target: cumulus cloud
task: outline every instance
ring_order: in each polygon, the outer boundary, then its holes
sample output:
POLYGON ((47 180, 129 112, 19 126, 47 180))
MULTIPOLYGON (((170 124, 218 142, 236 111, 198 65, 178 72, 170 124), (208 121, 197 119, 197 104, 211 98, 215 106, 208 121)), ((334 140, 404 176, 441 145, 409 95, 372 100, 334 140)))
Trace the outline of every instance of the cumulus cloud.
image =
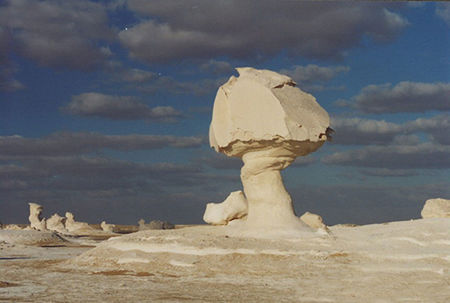
POLYGON ((223 2, 191 0, 187 1, 152 1, 132 0, 128 2, 128 7, 142 17, 142 22, 119 33, 119 38, 122 44, 129 49, 131 56, 149 62, 162 62, 182 58, 212 58, 222 55, 238 57, 246 57, 254 55, 270 55, 286 49, 292 55, 300 55, 316 58, 340 58, 347 49, 360 45, 362 37, 369 36, 378 41, 388 41, 394 39, 408 24, 406 19, 386 8, 386 4, 377 3, 309 2, 289 1, 280 5, 273 1, 227 1, 223 2), (311 31, 311 27, 317 30, 311 31))
POLYGON ((417 132, 419 131, 427 133, 431 135, 432 139, 441 144, 450 145, 450 136, 448 132, 450 128, 450 114, 442 114, 429 118, 419 118, 413 121, 406 123, 404 126, 406 132, 417 132))
POLYGON ((323 158, 323 162, 327 164, 338 165, 362 167, 387 168, 398 169, 443 169, 450 168, 450 146, 428 143, 423 143, 415 145, 392 145, 388 147, 382 146, 368 146, 361 149, 337 152, 323 158))
POLYGON ((0 136, 0 159, 8 159, 49 156, 61 156, 76 155, 95 152, 107 149, 122 151, 145 150, 159 149, 168 147, 179 148, 191 148, 200 147, 203 143, 204 139, 201 137, 185 137, 130 134, 132 135, 106 135, 95 133, 60 132, 41 138, 26 138, 19 136, 0 136))
POLYGON ((299 87, 306 90, 313 91, 323 90, 324 86, 323 84, 333 79, 339 74, 345 72, 347 72, 351 69, 347 66, 327 66, 329 67, 314 65, 316 64, 311 64, 304 66, 300 66, 298 65, 294 66, 290 69, 282 69, 280 73, 288 75, 295 81, 296 81, 299 87))
POLYGON ((126 82, 140 83, 148 81, 153 79, 156 75, 155 73, 147 71, 140 69, 133 68, 131 69, 126 69, 122 75, 121 74, 121 79, 126 82))
POLYGON ((89 93, 84 93, 79 95, 73 96, 71 102, 62 109, 63 111, 74 115, 96 117, 106 118, 114 120, 137 120, 141 119, 172 122, 177 118, 181 117, 181 113, 170 106, 159 106, 152 108, 136 99, 138 98, 127 96, 114 96, 91 92, 89 93))
POLYGON ((427 118, 420 118, 400 124, 378 120, 358 118, 333 118, 331 124, 333 128, 337 132, 333 136, 333 143, 337 144, 352 145, 361 145, 374 144, 385 145, 393 143, 400 144, 414 144, 419 142, 419 138, 413 134, 422 132, 430 135, 433 140, 444 145, 450 144, 450 140, 447 131, 450 126, 450 115, 446 114, 442 114, 427 118))
POLYGON ((333 136, 333 143, 340 144, 355 144, 359 145, 372 144, 386 144, 392 141, 396 135, 402 132, 402 126, 398 124, 388 122, 381 120, 376 120, 357 118, 333 118, 331 123, 333 128, 336 132, 333 136))
POLYGON ((101 4, 83 0, 77 1, 67 1, 51 0, 43 1, 23 0, 5 1, 0 8, 0 25, 14 33, 11 40, 16 50, 22 55, 37 61, 41 65, 56 67, 61 67, 77 69, 88 69, 102 62, 111 53, 108 48, 100 45, 100 41, 105 41, 113 37, 113 33, 108 26, 108 19, 105 7, 101 4))
POLYGON ((439 111, 446 111, 450 110, 450 83, 431 83, 409 82, 401 82, 394 86, 392 84, 372 85, 364 87, 358 95, 352 97, 351 102, 343 102, 340 99, 340 104, 353 106, 362 112, 367 113, 374 113, 378 114, 385 113, 416 112, 422 112, 434 110, 439 111))

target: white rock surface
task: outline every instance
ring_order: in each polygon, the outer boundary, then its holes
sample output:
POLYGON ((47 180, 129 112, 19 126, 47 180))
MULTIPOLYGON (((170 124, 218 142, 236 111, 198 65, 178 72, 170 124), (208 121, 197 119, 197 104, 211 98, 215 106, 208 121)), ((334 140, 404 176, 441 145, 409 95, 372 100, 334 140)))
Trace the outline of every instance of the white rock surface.
POLYGON ((215 225, 225 225, 232 220, 241 218, 247 215, 248 207, 247 201, 242 191, 238 190, 230 193, 230 194, 223 202, 219 203, 208 203, 203 217, 203 220, 207 223, 215 225))
POLYGON ((308 212, 305 212, 300 218, 303 222, 312 228, 317 229, 321 229, 325 230, 329 229, 327 227, 323 222, 322 216, 308 212))
POLYGON ((50 231, 26 230, 0 230, 0 242, 4 241, 4 242, 12 244, 29 245, 43 246, 48 245, 59 245, 67 241, 62 238, 55 233, 50 231))
POLYGON ((64 217, 59 216, 56 212, 53 216, 48 219, 47 220, 47 229, 53 231, 54 231, 65 234, 69 231, 65 228, 65 224, 66 218, 64 217))
POLYGON ((421 212, 422 218, 450 218, 450 200, 441 198, 437 198, 435 199, 430 199, 426 201, 424 206, 421 212))
POLYGON ((0 302, 91 302, 99 298, 103 302, 343 302, 355 303, 406 302, 450 302, 450 221, 446 218, 426 219, 351 227, 342 225, 329 227, 336 237, 320 236, 309 232, 306 238, 278 239, 253 239, 233 237, 228 234, 229 229, 222 226, 179 227, 172 230, 150 230, 127 235, 103 242, 93 250, 85 245, 62 247, 41 247, 16 245, 2 243, 2 239, 8 239, 13 234, 0 232, 0 302))
POLYGON ((283 184, 280 171, 290 165, 297 156, 304 156, 318 149, 327 139, 331 131, 327 112, 318 104, 313 96, 302 91, 296 87, 294 81, 288 77, 268 70, 258 70, 251 68, 238 68, 239 78, 231 77, 228 82, 220 87, 215 99, 209 137, 211 146, 217 151, 230 156, 241 157, 244 163, 241 173, 241 178, 248 203, 248 216, 245 224, 247 228, 275 230, 291 229, 296 230, 305 229, 306 225, 295 215, 291 199, 283 184))
POLYGON ((46 220, 42 217, 42 213, 43 207, 40 205, 36 203, 28 203, 29 205, 30 212, 29 217, 30 227, 37 230, 42 231, 47 230, 46 225, 46 220))

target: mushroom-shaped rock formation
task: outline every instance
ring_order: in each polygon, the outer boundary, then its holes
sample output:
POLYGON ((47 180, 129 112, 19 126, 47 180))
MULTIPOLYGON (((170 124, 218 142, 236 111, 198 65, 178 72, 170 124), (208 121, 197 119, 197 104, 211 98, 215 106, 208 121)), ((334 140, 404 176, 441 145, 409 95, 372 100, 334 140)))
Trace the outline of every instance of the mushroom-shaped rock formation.
POLYGON ((30 214, 29 217, 30 227, 34 229, 42 231, 47 230, 46 225, 46 220, 42 218, 42 213, 43 207, 40 205, 36 203, 28 203, 29 205, 30 214))
POLYGON ((318 104, 313 96, 300 90, 292 79, 287 76, 268 70, 258 70, 251 68, 236 68, 239 73, 239 78, 233 76, 223 85, 219 88, 215 99, 209 136, 210 144, 216 151, 230 156, 242 158, 244 165, 241 170, 241 178, 248 203, 248 216, 246 222, 247 227, 278 228, 285 230, 290 228, 299 229, 308 229, 295 214, 291 198, 284 187, 280 171, 288 166, 299 156, 304 156, 317 150, 328 139, 331 132, 329 125, 329 117, 326 111, 318 104))
POLYGON ((203 219, 207 223, 215 225, 225 225, 232 220, 241 218, 247 215, 248 207, 247 201, 242 191, 234 191, 221 203, 208 203, 204 214, 203 219))

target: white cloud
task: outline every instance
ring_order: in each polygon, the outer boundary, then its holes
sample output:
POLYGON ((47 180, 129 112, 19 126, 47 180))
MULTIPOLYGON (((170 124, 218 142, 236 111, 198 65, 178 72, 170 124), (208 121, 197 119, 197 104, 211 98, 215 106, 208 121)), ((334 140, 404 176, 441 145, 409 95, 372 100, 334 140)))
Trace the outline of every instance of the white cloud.
POLYGON ((8 29, 13 33, 11 41, 15 49, 22 55, 37 61, 41 65, 56 67, 66 67, 76 69, 89 69, 102 62, 108 55, 105 48, 98 45, 100 41, 105 41, 113 38, 113 32, 108 26, 108 19, 105 7, 101 4, 83 0, 77 1, 64 1, 50 0, 44 1, 22 0, 6 1, 4 5, 0 7, 0 25, 8 29))
POLYGON ((354 145, 377 144, 385 145, 393 143, 410 142, 410 144, 419 142, 418 137, 413 134, 420 133, 424 133, 429 135, 437 142, 445 145, 450 144, 450 140, 447 131, 450 126, 450 115, 446 114, 441 114, 428 118, 419 118, 415 120, 406 122, 401 124, 389 122, 382 120, 377 120, 358 118, 343 118, 337 117, 332 119, 331 125, 336 132, 333 136, 333 143, 340 144, 354 145))
POLYGON ((403 169, 443 169, 450 168, 450 146, 428 143, 422 143, 414 145, 403 145, 377 146, 368 146, 360 149, 338 152, 323 158, 323 162, 327 164, 364 167, 403 169))
POLYGON ((114 96, 91 92, 89 93, 84 93, 79 95, 73 96, 71 102, 63 108, 63 111, 74 115, 106 118, 114 120, 137 120, 142 119, 158 121, 174 121, 174 119, 181 117, 181 113, 170 106, 159 106, 152 108, 138 100, 137 98, 129 96, 114 96))
POLYGON ((345 103, 355 107, 365 113, 378 113, 376 114, 387 113, 414 112, 422 112, 434 110, 441 111, 446 111, 450 110, 450 83, 429 83, 411 82, 403 81, 392 87, 392 84, 370 85, 363 88, 358 95, 352 97, 351 102, 345 103))
POLYGON ((285 2, 281 5, 274 1, 207 1, 189 0, 181 2, 177 1, 158 0, 152 1, 132 0, 128 2, 129 8, 141 16, 142 22, 119 33, 119 38, 123 46, 129 49, 131 56, 149 62, 162 62, 182 58, 212 58, 222 55, 238 57, 246 57, 256 55, 270 55, 286 49, 289 54, 318 58, 341 58, 346 50, 359 45, 363 37, 368 36, 380 41, 388 41, 394 39, 408 24, 407 20, 396 13, 388 10, 389 4, 383 3, 310 2, 294 1, 285 2))
POLYGON ((18 136, 0 136, 0 160, 23 159, 30 159, 42 157, 77 155, 101 151, 105 149, 109 149, 121 151, 146 150, 158 149, 167 147, 180 148, 191 148, 200 147, 203 143, 204 139, 201 137, 186 137, 151 135, 139 135, 135 134, 125 135, 105 135, 97 133, 61 132, 40 138, 26 138, 18 136))

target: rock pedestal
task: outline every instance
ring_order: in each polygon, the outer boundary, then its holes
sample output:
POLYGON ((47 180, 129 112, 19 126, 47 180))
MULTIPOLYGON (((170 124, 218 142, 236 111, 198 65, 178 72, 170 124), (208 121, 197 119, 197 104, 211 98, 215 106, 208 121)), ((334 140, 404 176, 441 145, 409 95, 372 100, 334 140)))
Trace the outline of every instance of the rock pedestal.
POLYGON ((326 111, 316 102, 314 97, 298 89, 294 81, 288 77, 268 70, 258 70, 251 68, 238 68, 239 78, 231 77, 228 82, 221 86, 218 91, 215 99, 209 137, 211 146, 217 151, 229 156, 242 158, 244 165, 241 171, 241 178, 244 190, 248 203, 248 216, 245 225, 249 228, 259 227, 272 228, 286 228, 301 229, 306 227, 295 214, 291 198, 284 187, 280 172, 294 161, 296 157, 306 155, 319 149, 330 136, 329 117, 326 111))

